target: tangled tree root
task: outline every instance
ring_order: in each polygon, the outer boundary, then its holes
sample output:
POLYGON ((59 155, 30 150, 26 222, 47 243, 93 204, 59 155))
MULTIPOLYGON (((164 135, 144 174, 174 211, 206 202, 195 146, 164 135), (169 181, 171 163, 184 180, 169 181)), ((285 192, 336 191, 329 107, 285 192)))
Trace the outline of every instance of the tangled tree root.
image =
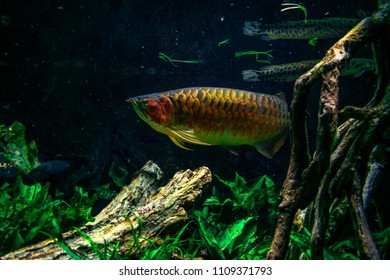
POLYGON ((347 34, 329 49, 325 57, 309 71, 301 76, 296 82, 294 88, 294 95, 291 107, 291 154, 288 172, 281 193, 283 199, 279 207, 280 212, 271 247, 267 255, 268 259, 285 259, 289 247, 291 230, 297 210, 306 208, 311 202, 313 218, 304 224, 312 227, 311 244, 311 258, 316 259, 324 259, 323 253, 325 237, 328 226, 329 210, 333 201, 339 197, 347 196, 350 202, 353 221, 360 246, 360 254, 362 258, 376 259, 380 258, 369 229, 362 203, 362 190, 368 187, 366 184, 375 185, 375 176, 370 176, 376 169, 367 172, 366 167, 371 154, 380 142, 383 132, 389 127, 390 117, 390 88, 389 83, 390 71, 388 50, 390 46, 388 41, 389 31, 388 21, 390 8, 388 4, 370 17, 365 18, 347 34), (378 69, 378 82, 376 91, 372 99, 365 108, 347 107, 339 112, 337 107, 338 103, 338 77, 343 66, 351 58, 353 53, 367 42, 372 42, 378 69), (314 83, 322 77, 323 81, 321 90, 315 151, 311 157, 307 144, 308 140, 305 128, 305 120, 306 104, 309 92, 314 83), (349 119, 338 127, 338 118, 339 114, 349 119), (364 180, 366 185, 362 186, 364 180))

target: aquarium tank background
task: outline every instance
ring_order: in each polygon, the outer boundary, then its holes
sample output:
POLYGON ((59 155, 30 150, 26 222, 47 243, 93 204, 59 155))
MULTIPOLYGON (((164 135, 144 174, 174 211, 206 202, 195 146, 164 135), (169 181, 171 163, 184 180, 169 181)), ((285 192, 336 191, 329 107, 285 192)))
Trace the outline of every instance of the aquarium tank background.
MULTIPOLYGON (((116 251, 118 244, 97 244, 86 236, 98 258, 167 259, 265 259, 270 246, 277 221, 281 190, 290 162, 290 136, 272 159, 268 159, 249 146, 238 146, 233 149, 217 146, 186 145, 194 151, 182 150, 166 136, 151 129, 149 125, 140 119, 127 100, 137 96, 190 87, 213 87, 238 89, 274 95, 283 91, 288 106, 292 103, 295 78, 282 82, 275 79, 248 81, 243 78, 242 71, 276 65, 322 59, 330 47, 342 37, 322 39, 314 35, 306 39, 263 40, 260 36, 247 36, 242 32, 246 21, 256 21, 262 24, 281 24, 287 21, 308 21, 326 18, 354 18, 358 21, 378 10, 378 1, 302 1, 296 2, 282 1, 197 1, 175 0, 166 1, 116 0, 74 1, 14 1, 0 0, 0 179, 0 244, 0 255, 55 236, 91 221, 121 190, 147 161, 152 160, 164 171, 167 182, 177 171, 207 166, 215 176, 188 212, 188 219, 138 251, 137 245, 131 245, 132 254, 121 254, 116 251)), ((379 255, 384 259, 389 259, 390 241, 389 208, 385 206, 389 196, 388 181, 389 138, 386 134, 377 154, 381 154, 378 187, 373 190, 365 209, 369 226, 379 255)), ((349 213, 350 205, 345 197, 338 197, 330 209, 328 230, 323 255, 325 259, 366 259, 357 240, 349 213)), ((371 66, 339 78, 339 108, 349 105, 362 107, 370 101, 377 86, 376 66, 371 66)), ((311 216, 309 204, 307 210, 298 212, 291 232, 288 259, 311 259, 311 228, 298 218, 302 215, 311 216)), ((311 89, 305 110, 310 152, 315 150, 318 103, 321 86, 319 81, 311 89)), ((353 53, 354 57, 373 60, 373 47, 368 42, 353 53)), ((73 258, 83 258, 86 254, 78 253, 59 241, 60 246, 73 258)), ((134 240, 142 237, 142 231, 134 233, 134 240)), ((275 75, 286 75, 283 69, 275 75)), ((319 25, 313 28, 327 28, 319 25)))

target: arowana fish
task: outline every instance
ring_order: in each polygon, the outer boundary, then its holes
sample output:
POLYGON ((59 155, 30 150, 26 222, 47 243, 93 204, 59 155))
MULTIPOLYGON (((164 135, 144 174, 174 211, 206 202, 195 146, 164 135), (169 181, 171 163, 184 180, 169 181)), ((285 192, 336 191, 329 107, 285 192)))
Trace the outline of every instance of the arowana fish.
POLYGON ((343 36, 359 22, 359 19, 347 18, 327 18, 323 19, 302 21, 288 21, 272 24, 264 24, 254 21, 246 21, 243 30, 245 35, 253 36, 260 35, 263 40, 292 39, 311 39, 315 37, 319 39, 339 38, 343 36))
MULTIPOLYGON (((258 70, 250 69, 242 71, 243 80, 253 82, 259 81, 272 80, 279 82, 284 82, 295 81, 298 77, 306 72, 321 60, 309 60, 307 61, 303 61, 284 64, 264 66, 258 70)), ((375 70, 375 63, 373 59, 359 58, 352 58, 343 68, 341 72, 341 76, 345 76, 352 75, 356 77, 367 71, 371 71, 375 70)))
POLYGON ((195 87, 172 90, 160 93, 156 93, 134 97, 128 100, 133 106, 138 116, 158 132, 165 134, 179 147, 186 149, 185 143, 204 145, 217 145, 226 146, 251 145, 267 158, 271 158, 280 148, 284 142, 289 123, 287 104, 282 93, 271 95, 235 89, 206 87, 195 87))

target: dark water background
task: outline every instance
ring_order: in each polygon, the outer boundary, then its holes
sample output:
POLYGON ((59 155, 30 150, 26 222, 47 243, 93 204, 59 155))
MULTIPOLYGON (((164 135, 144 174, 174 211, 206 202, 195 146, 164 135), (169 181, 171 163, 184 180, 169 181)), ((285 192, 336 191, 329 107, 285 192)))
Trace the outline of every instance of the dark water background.
MULTIPOLYGON (((211 86, 237 88, 272 94, 283 91, 289 104, 292 97, 293 83, 276 83, 272 82, 250 83, 242 81, 241 70, 265 66, 256 62, 253 56, 234 58, 234 51, 256 50, 263 51, 272 49, 273 64, 322 58, 326 50, 337 40, 322 40, 314 47, 309 45, 306 40, 293 40, 263 41, 258 37, 243 36, 242 28, 246 20, 261 20, 267 24, 284 20, 303 20, 303 13, 299 10, 280 13, 282 1, 269 0, 265 1, 182 1, 100 0, 88 1, 0 0, 0 7, 0 99, 0 124, 10 124, 16 120, 26 125, 28 140, 36 140, 42 160, 59 159, 70 162, 70 169, 50 179, 54 188, 65 190, 79 184, 89 188, 109 182, 108 172, 113 162, 125 168, 131 174, 143 166, 147 160, 155 160, 170 178, 175 171, 205 165, 215 173, 227 179, 232 179, 236 171, 248 179, 267 174, 279 184, 284 181, 289 159, 289 142, 285 144, 272 160, 266 159, 250 147, 240 147, 240 156, 233 155, 222 148, 193 146, 195 152, 186 151, 176 146, 165 136, 154 131, 145 123, 139 119, 126 99, 133 96, 191 86, 211 86), (159 51, 178 59, 205 59, 204 64, 179 64, 175 67, 157 58, 159 51), (221 46, 217 43, 229 38, 229 44, 221 46)), ((308 8, 308 19, 330 17, 358 17, 359 10, 369 14, 376 9, 376 1, 370 0, 328 1, 307 1, 298 2, 308 8)), ((365 73, 363 78, 345 77, 340 82, 340 104, 365 104, 376 85, 373 73, 365 73)), ((314 136, 319 84, 313 91, 309 103, 310 136, 314 136)), ((357 56, 371 57, 370 49, 367 45, 357 56)))

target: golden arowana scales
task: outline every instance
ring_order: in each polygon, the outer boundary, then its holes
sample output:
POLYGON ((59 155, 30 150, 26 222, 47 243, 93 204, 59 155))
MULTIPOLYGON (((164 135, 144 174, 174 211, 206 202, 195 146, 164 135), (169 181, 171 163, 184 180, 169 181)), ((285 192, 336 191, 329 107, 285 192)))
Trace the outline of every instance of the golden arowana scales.
POLYGON ((204 145, 217 145, 226 146, 249 145, 254 147, 267 158, 271 158, 283 145, 289 123, 287 105, 283 93, 271 95, 235 89, 204 87, 194 87, 173 90, 165 92, 139 96, 129 99, 139 117, 151 126, 155 130, 165 134, 177 145, 186 149, 185 143, 204 145))

